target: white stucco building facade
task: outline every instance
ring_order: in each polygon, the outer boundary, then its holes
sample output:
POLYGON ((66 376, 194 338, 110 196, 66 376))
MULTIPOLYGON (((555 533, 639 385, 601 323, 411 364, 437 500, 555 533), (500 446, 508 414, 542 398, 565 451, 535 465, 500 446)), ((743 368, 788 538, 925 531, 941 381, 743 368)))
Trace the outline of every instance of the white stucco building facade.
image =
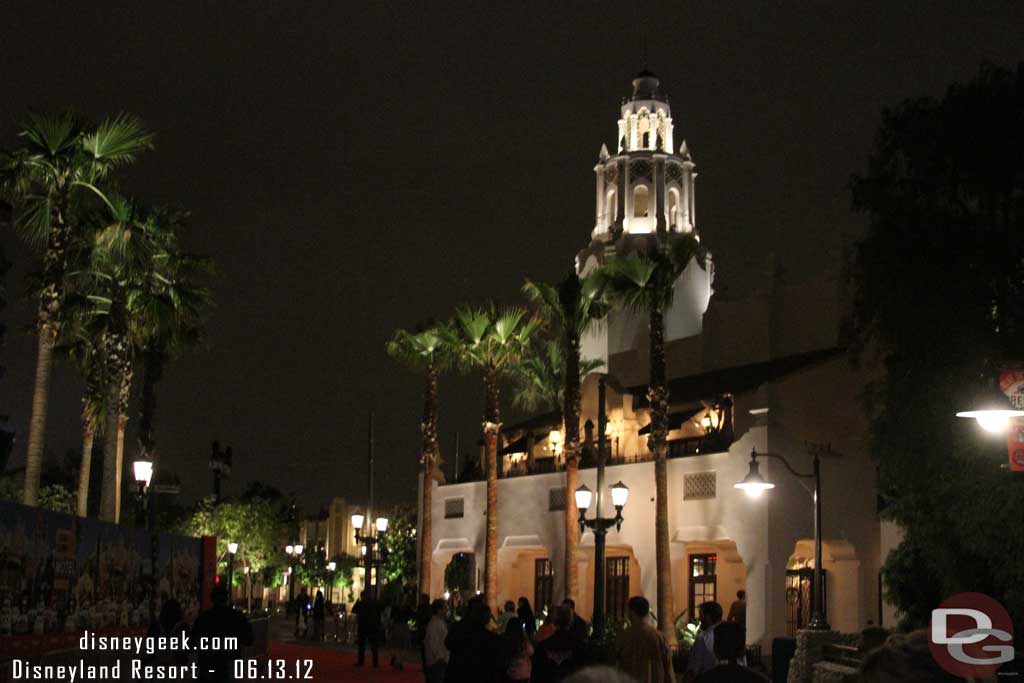
MULTIPOLYGON (((867 425, 858 401, 865 377, 850 365, 838 343, 840 292, 835 280, 781 285, 771 272, 764 287, 738 300, 719 300, 713 292, 714 270, 709 256, 705 269, 693 262, 676 283, 676 298, 666 317, 666 355, 670 385, 669 516, 675 617, 692 614, 694 604, 712 598, 728 609, 738 590, 747 591, 747 640, 764 644, 807 623, 813 550, 812 497, 803 484, 774 460, 761 459, 761 471, 777 488, 754 500, 732 486, 746 476, 751 450, 783 454, 797 470, 812 471, 806 443, 829 443, 837 457, 823 459, 823 529, 828 618, 833 628, 850 632, 881 620, 878 579, 883 550, 876 505, 875 469, 867 451, 867 425)), ((612 254, 696 230, 695 164, 685 142, 676 143, 675 119, 656 77, 644 71, 633 82, 633 93, 621 107, 614 156, 603 146, 595 169, 595 223, 576 263, 580 274, 589 273, 612 254)), ((605 410, 609 423, 607 484, 622 480, 630 489, 621 530, 608 533, 606 558, 607 612, 614 618, 630 595, 656 596, 654 470, 646 442, 647 320, 616 310, 584 339, 583 356, 605 360, 607 375, 605 410)), ((565 474, 550 431, 560 429, 560 417, 554 413, 503 426, 498 501, 498 603, 524 596, 538 607, 564 598, 565 474)), ((468 467, 456 481, 434 485, 432 511, 419 523, 432 525, 432 598, 451 590, 445 571, 455 562, 473 567, 470 590, 481 588, 486 524, 486 484, 468 467)), ((588 531, 577 555, 582 595, 572 596, 584 617, 592 613, 594 540, 588 531)), ((598 378, 592 374, 583 383, 583 423, 598 424, 598 378)), ((596 489, 593 427, 589 426, 580 482, 596 489)))

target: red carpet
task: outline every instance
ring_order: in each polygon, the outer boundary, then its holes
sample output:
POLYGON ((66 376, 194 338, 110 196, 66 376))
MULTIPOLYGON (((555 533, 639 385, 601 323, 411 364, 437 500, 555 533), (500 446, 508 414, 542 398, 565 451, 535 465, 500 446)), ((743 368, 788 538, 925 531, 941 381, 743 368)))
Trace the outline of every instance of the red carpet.
MULTIPOLYGON (((423 683, 424 679, 419 662, 404 662, 404 671, 395 672, 386 664, 382 651, 381 656, 380 668, 374 670, 369 659, 369 652, 367 652, 367 663, 362 667, 355 667, 356 655, 352 653, 325 647, 307 646, 275 641, 270 641, 269 646, 269 658, 274 659, 283 659, 287 661, 286 672, 291 680, 296 680, 294 661, 308 659, 313 660, 310 680, 321 682, 368 683, 423 683)), ((304 672, 305 668, 300 666, 299 673, 304 672)))

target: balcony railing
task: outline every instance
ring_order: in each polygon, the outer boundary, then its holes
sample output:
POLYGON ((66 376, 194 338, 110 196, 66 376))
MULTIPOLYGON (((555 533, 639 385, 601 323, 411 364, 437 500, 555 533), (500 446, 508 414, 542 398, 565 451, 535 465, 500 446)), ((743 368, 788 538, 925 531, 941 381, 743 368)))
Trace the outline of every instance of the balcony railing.
MULTIPOLYGON (((668 441, 670 458, 693 457, 726 450, 729 446, 716 436, 709 437, 692 437, 668 441)), ((564 458, 537 458, 533 462, 521 461, 509 466, 503 472, 500 478, 509 478, 565 471, 564 458)), ((632 454, 610 454, 606 462, 609 466, 653 461, 653 454, 647 450, 632 454)), ((585 454, 580 465, 582 469, 594 468, 597 464, 585 454)), ((479 476, 471 479, 460 478, 459 482, 484 480, 479 476)))

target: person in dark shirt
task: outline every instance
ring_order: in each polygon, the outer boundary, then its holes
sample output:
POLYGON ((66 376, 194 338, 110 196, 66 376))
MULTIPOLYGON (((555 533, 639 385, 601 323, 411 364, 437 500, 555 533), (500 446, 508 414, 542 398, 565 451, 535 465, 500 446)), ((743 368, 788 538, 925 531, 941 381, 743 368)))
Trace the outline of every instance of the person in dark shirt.
POLYGON ((429 595, 421 593, 415 614, 415 640, 420 652, 422 665, 424 673, 424 677, 427 678, 427 668, 424 644, 426 636, 426 630, 433 615, 429 595))
POLYGON ((719 664, 699 675, 696 679, 697 683, 769 683, 769 678, 737 662, 745 653, 745 628, 737 622, 720 622, 715 629, 713 648, 719 664))
POLYGON ((296 638, 305 637, 308 631, 308 623, 310 600, 306 588, 302 588, 300 594, 295 598, 294 605, 296 611, 295 616, 295 634, 296 638))
POLYGON ((352 612, 357 618, 357 659, 356 666, 363 666, 366 646, 369 642, 372 654, 373 667, 378 668, 378 650, 381 626, 381 610, 379 605, 368 591, 364 589, 360 598, 353 607, 352 612))
MULTIPOLYGON (((239 646, 244 647, 253 644, 253 633, 251 625, 244 615, 228 605, 228 592, 225 586, 217 585, 211 592, 213 606, 198 616, 194 623, 191 635, 193 640, 198 642, 205 638, 236 638, 239 646)), ((198 668, 199 680, 214 683, 218 683, 235 680, 233 666, 240 653, 236 650, 205 650, 198 653, 198 668)))
POLYGON ((532 638, 536 630, 536 618, 529 601, 526 597, 520 597, 518 600, 517 616, 524 624, 527 634, 532 638))
POLYGON ((312 609, 312 614, 314 626, 313 633, 313 640, 320 643, 324 637, 324 628, 326 613, 326 608, 324 596, 322 590, 318 589, 312 609))
POLYGON ((584 665, 584 643, 573 631, 573 609, 567 604, 563 603, 556 611, 554 621, 555 633, 538 643, 535 650, 531 681, 535 683, 558 683, 584 665))
POLYGON ((572 615, 572 624, 570 630, 580 643, 585 643, 589 635, 589 627, 587 622, 576 613, 575 608, 575 601, 571 598, 565 598, 562 605, 570 608, 572 615))
POLYGON ((466 617, 452 625, 445 640, 445 646, 449 651, 449 660, 444 679, 445 683, 500 683, 503 676, 503 649, 501 637, 486 628, 492 619, 489 608, 482 596, 476 595, 467 602, 466 617))

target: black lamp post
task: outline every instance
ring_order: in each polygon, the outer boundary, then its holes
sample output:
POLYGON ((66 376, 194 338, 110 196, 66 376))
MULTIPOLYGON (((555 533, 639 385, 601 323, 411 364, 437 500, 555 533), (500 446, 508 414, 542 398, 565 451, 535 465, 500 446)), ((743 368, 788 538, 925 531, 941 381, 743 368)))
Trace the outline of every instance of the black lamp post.
POLYGON ((238 549, 239 544, 236 542, 228 542, 227 547, 229 556, 228 569, 228 580, 227 584, 229 599, 229 606, 233 605, 233 573, 234 559, 238 549))
MULTIPOLYGON (((286 614, 291 610, 294 599, 294 584, 291 565, 289 564, 288 573, 287 572, 288 592, 288 604, 286 608, 286 614)), ((289 558, 289 563, 291 562, 292 556, 296 554, 295 546, 290 544, 285 547, 285 551, 289 558)))
POLYGON ((602 639, 605 632, 605 548, 607 531, 613 526, 619 530, 623 521, 622 510, 628 498, 628 488, 620 481, 611 487, 612 498, 616 513, 615 517, 607 518, 601 516, 607 453, 605 439, 607 428, 607 418, 605 408, 605 376, 599 377, 598 392, 597 494, 594 519, 586 520, 586 513, 590 505, 593 494, 586 485, 581 485, 574 493, 576 504, 579 511, 579 525, 581 536, 587 527, 593 530, 595 543, 594 604, 592 619, 594 638, 602 639))
POLYGON ((371 591, 371 595, 376 597, 379 580, 379 570, 377 582, 372 581, 373 568, 382 566, 386 561, 386 557, 383 551, 378 551, 377 547, 383 540, 388 524, 388 519, 384 517, 378 517, 373 525, 369 523, 369 519, 358 513, 354 513, 351 519, 356 542, 362 545, 362 552, 364 563, 364 573, 365 577, 364 588, 371 591), (363 533, 364 520, 368 529, 363 533))
POLYGON ((822 519, 820 454, 824 449, 827 453, 831 448, 813 448, 813 471, 809 473, 802 473, 795 470, 783 456, 772 453, 758 453, 752 450, 748 473, 742 482, 734 484, 735 488, 743 490, 750 498, 758 498, 767 490, 774 488, 775 484, 768 481, 760 474, 757 457, 773 458, 779 460, 791 474, 800 479, 814 479, 814 485, 812 493, 814 505, 814 536, 815 558, 813 574, 812 612, 810 621, 807 626, 808 630, 824 631, 831 630, 824 616, 824 586, 822 578, 822 519))
POLYGON ((133 462, 133 474, 137 487, 137 507, 140 518, 145 518, 145 527, 149 535, 150 551, 150 578, 148 606, 150 624, 154 622, 156 617, 157 560, 157 535, 155 515, 155 501, 151 484, 154 466, 153 461, 143 457, 133 462))

